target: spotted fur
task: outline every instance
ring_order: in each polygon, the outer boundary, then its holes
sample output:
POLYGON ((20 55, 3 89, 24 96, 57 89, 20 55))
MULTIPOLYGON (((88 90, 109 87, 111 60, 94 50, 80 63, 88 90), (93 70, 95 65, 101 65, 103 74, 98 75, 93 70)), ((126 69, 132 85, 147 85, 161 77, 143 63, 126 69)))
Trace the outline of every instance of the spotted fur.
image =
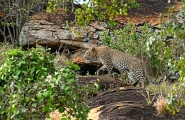
POLYGON ((99 75, 99 71, 107 69, 109 74, 112 75, 112 69, 114 68, 118 69, 121 73, 125 71, 127 71, 128 75, 128 77, 132 82, 133 80, 133 85, 135 86, 139 83, 137 82, 142 82, 142 87, 146 88, 145 87, 145 79, 146 79, 153 84, 157 84, 155 85, 162 83, 166 78, 166 76, 162 76, 164 77, 158 82, 152 80, 148 74, 147 68, 145 63, 141 60, 130 55, 110 48, 106 46, 101 46, 103 47, 93 47, 87 50, 84 57, 85 57, 86 60, 91 61, 100 61, 103 65, 97 72, 98 76, 99 75))

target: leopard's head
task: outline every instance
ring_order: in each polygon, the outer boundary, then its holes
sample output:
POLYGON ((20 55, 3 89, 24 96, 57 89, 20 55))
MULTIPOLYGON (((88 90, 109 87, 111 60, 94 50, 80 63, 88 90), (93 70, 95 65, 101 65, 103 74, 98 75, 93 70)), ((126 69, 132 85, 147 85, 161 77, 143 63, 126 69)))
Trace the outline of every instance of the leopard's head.
POLYGON ((96 47, 91 47, 93 48, 89 48, 85 53, 84 58, 89 61, 97 61, 97 51, 96 47))

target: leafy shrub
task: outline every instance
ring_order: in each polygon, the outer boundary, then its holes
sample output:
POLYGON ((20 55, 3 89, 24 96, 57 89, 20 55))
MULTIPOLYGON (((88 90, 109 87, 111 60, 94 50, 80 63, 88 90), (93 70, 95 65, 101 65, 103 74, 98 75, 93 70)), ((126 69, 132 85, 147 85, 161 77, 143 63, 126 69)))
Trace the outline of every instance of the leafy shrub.
POLYGON ((77 2, 72 1, 54 0, 48 0, 48 5, 46 11, 46 12, 50 13, 54 10, 55 10, 59 7, 63 7, 66 11, 70 11, 75 13, 75 18, 76 16, 75 22, 79 25, 86 25, 95 20, 106 21, 110 27, 112 27, 117 23, 112 19, 117 15, 128 15, 128 9, 133 8, 139 7, 139 4, 134 0, 121 1, 115 0, 111 1, 105 0, 94 0, 90 1, 86 0, 83 1, 83 5, 81 2, 81 7, 74 9, 74 3, 78 3, 78 0, 77 2), (72 7, 66 7, 66 4, 71 4, 72 7))
POLYGON ((175 17, 173 15, 172 17, 166 24, 164 33, 168 34, 170 37, 174 38, 174 41, 171 42, 171 50, 172 48, 174 52, 175 51, 174 59, 169 60, 169 64, 175 71, 179 71, 180 75, 179 79, 178 77, 178 82, 177 82, 174 84, 173 85, 170 92, 169 92, 167 101, 168 103, 167 109, 174 115, 178 112, 179 112, 179 106, 181 106, 185 105, 185 99, 184 101, 185 95, 185 85, 184 87, 185 81, 185 48, 184 50, 185 42, 185 21, 185 1, 183 0, 183 4, 180 11, 175 17))
POLYGON ((1 66, 0 77, 1 82, 3 81, 8 82, 14 80, 23 80, 29 82, 27 83, 37 81, 41 79, 46 78, 47 75, 52 73, 56 70, 55 69, 53 62, 54 56, 53 56, 45 51, 43 48, 39 48, 35 49, 34 48, 30 49, 27 51, 22 51, 21 47, 20 49, 17 49, 9 50, 6 55, 7 55, 7 61, 1 66))
POLYGON ((122 15, 127 16, 128 14, 128 9, 133 8, 139 7, 139 4, 134 1, 130 0, 126 1, 121 1, 115 0, 111 1, 103 0, 92 0, 92 1, 84 3, 81 8, 78 8, 75 12, 77 20, 76 23, 80 25, 86 25, 92 21, 96 20, 105 21, 106 21, 108 26, 113 28, 116 23, 114 20, 113 20, 116 15, 122 15))
POLYGON ((185 55, 183 55, 181 60, 178 60, 176 68, 178 68, 179 71, 180 69, 180 75, 181 75, 179 79, 177 80, 180 81, 174 84, 173 85, 171 90, 168 95, 168 102, 167 100, 168 104, 167 109, 174 115, 177 113, 175 112, 179 112, 179 106, 185 105, 185 100, 184 102, 185 94, 185 85, 184 87, 185 81, 185 71, 184 73, 185 67, 185 55))
POLYGON ((154 32, 146 23, 145 25, 138 28, 134 25, 133 24, 129 24, 122 29, 116 30, 111 33, 110 31, 104 31, 101 35, 100 39, 102 40, 103 45, 106 45, 112 48, 132 55, 148 62, 153 70, 156 74, 155 75, 164 73, 166 67, 163 67, 168 63, 167 58, 171 57, 168 55, 164 55, 164 51, 166 51, 168 50, 168 46, 166 46, 164 36, 160 37, 158 36, 162 33, 158 32, 154 32), (111 34, 109 35, 110 32, 111 34))
MULTIPOLYGON (((80 68, 76 65, 68 62, 66 67, 60 69, 60 71, 55 70, 53 62, 54 56, 53 56, 47 52, 42 48, 31 49, 27 51, 23 51, 20 47, 20 49, 15 49, 11 50, 6 53, 7 57, 7 61, 1 66, 0 71, 0 80, 1 84, 0 89, 0 119, 44 119, 45 117, 49 117, 49 113, 57 108, 61 112, 67 110, 67 114, 73 116, 74 118, 81 119, 85 120, 89 111, 89 109, 85 102, 85 95, 84 88, 77 83, 75 79, 75 75, 74 71, 80 68)), ((63 118, 67 117, 64 113, 63 118)))
POLYGON ((183 54, 180 59, 175 62, 177 62, 174 67, 176 69, 180 71, 180 76, 178 80, 179 81, 174 84, 173 85, 170 92, 169 91, 168 98, 168 102, 167 100, 168 104, 167 108, 174 116, 178 111, 179 113, 179 106, 181 106, 185 105, 185 54, 183 54))

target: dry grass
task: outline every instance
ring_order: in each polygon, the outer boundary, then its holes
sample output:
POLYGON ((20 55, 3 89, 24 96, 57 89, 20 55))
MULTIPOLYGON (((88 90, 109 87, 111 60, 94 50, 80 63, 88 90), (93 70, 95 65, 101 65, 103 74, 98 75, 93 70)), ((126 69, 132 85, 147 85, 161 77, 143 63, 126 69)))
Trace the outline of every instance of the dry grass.
POLYGON ((161 95, 159 95, 156 102, 154 104, 156 107, 158 114, 156 115, 160 116, 164 116, 169 115, 170 112, 166 109, 167 105, 167 99, 161 95))
POLYGON ((13 49, 13 46, 7 43, 0 43, 0 65, 1 65, 6 57, 5 52, 11 49, 13 49))
POLYGON ((56 56, 54 60, 54 62, 56 69, 58 69, 59 71, 60 68, 65 67, 66 64, 65 64, 68 60, 69 62, 69 60, 66 55, 62 53, 61 56, 59 52, 58 53, 57 51, 56 56))
POLYGON ((170 91, 172 87, 172 84, 166 81, 167 82, 164 82, 159 85, 149 84, 146 89, 146 90, 150 91, 154 93, 167 95, 170 91))
POLYGON ((136 91, 139 93, 144 97, 148 105, 151 105, 153 103, 154 99, 156 96, 156 94, 153 94, 155 95, 151 98, 149 90, 148 92, 147 90, 145 95, 144 91, 136 91))

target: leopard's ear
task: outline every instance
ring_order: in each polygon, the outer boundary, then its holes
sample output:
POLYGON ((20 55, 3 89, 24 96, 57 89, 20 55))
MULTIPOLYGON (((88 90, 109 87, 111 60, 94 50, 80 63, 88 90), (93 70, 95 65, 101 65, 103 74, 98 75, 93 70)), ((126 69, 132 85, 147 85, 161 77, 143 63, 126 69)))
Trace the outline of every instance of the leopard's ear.
POLYGON ((95 47, 92 47, 92 52, 93 52, 97 49, 95 47))

